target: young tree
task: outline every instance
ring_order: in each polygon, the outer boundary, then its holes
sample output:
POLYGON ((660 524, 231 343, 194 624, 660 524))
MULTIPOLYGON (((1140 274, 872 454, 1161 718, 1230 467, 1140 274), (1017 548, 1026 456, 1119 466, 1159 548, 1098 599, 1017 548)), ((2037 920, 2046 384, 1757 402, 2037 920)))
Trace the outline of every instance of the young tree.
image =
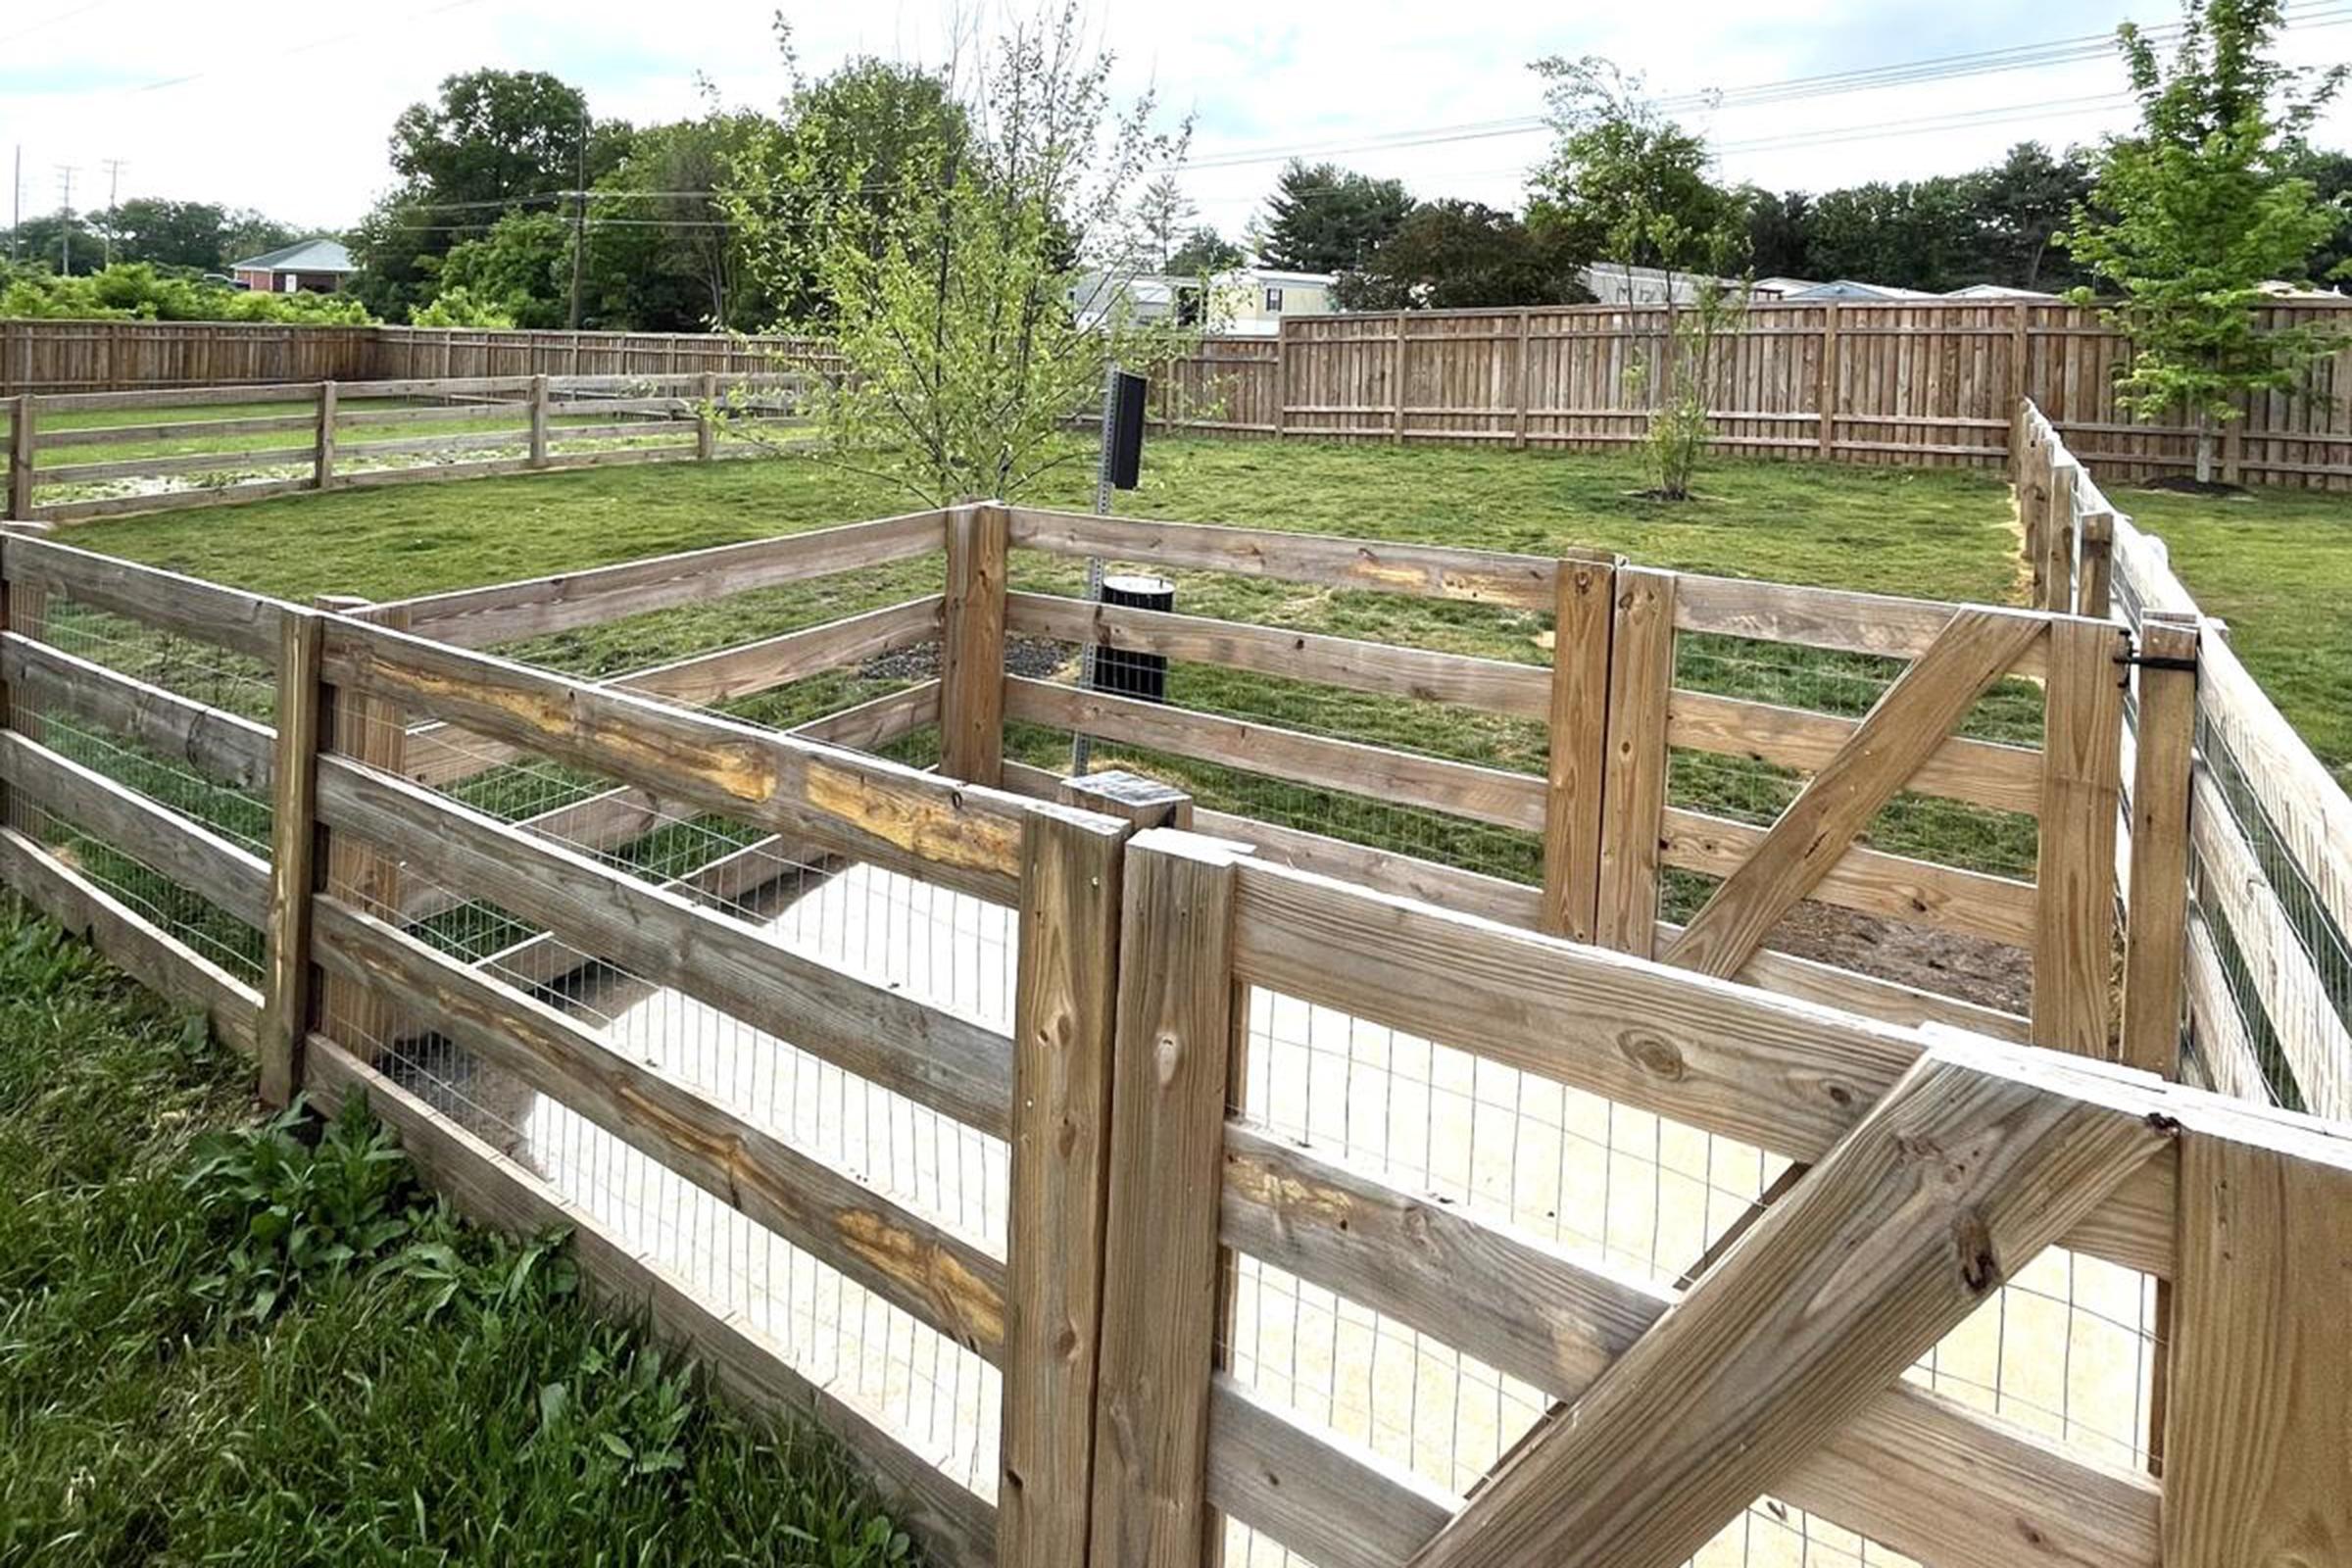
POLYGON ((1742 269, 1748 224, 1744 193, 1722 188, 1709 179, 1704 141, 1662 116, 1642 96, 1641 83, 1598 56, 1571 62, 1554 57, 1535 65, 1550 83, 1545 97, 1556 139, 1552 156, 1535 172, 1531 223, 1578 258, 1605 258, 1626 269, 1629 299, 1635 267, 1664 270, 1665 330, 1656 367, 1638 357, 1625 375, 1629 391, 1650 403, 1644 451, 1658 499, 1685 500, 1711 434, 1710 413, 1721 342, 1741 323, 1749 285, 1726 275, 1742 269))
POLYGON ((1171 261, 1183 242, 1185 230, 1200 212, 1172 173, 1162 173, 1149 182, 1137 199, 1134 211, 1141 264, 1153 272, 1171 271, 1171 261))
POLYGON ((1418 206, 1396 233, 1375 250, 1363 269, 1339 274, 1334 300, 1347 310, 1450 309, 1562 304, 1586 297, 1575 269, 1513 216, 1475 202, 1449 199, 1418 206))
POLYGON ((2304 367, 2338 344, 2336 336, 2314 328, 2264 328, 2258 321, 2266 280, 2305 277, 2309 259, 2339 224, 2342 213, 2319 201, 2310 182, 2285 172, 2316 116, 2343 83, 2344 66, 2316 74, 2277 64, 2270 53, 2282 19, 2282 0, 2185 0, 2182 31, 2169 72, 2146 35, 2130 23, 2118 29, 2119 44, 2141 109, 2139 130, 2104 145, 2091 203, 2079 207, 2064 241, 2072 255, 2120 297, 2103 314, 2134 342, 2134 358, 2118 383, 2120 402, 2141 420, 2184 409, 2195 424, 2195 479, 2212 483, 2217 425, 2242 416, 2238 400, 2252 392, 2292 390, 2304 367))
POLYGON ((1016 494, 1052 468, 1084 457, 1061 433, 1071 414, 1093 406, 1106 360, 1149 366, 1185 351, 1197 335, 1171 324, 1142 325, 1133 318, 1120 268, 1131 256, 1123 221, 1126 197, 1149 171, 1180 160, 1187 133, 1156 130, 1152 98, 1115 106, 1106 85, 1112 58, 1086 49, 1075 3, 1016 24, 961 98, 968 136, 934 134, 904 157, 887 204, 837 203, 816 262, 816 282, 847 372, 819 390, 812 409, 834 460, 891 478, 931 504, 1016 494), (1105 279, 1100 299, 1072 303, 1082 265, 1088 277, 1105 279))
POLYGON ((1182 243, 1165 261, 1163 270, 1177 276, 1207 276, 1243 266, 1249 259, 1242 247, 1224 238, 1211 226, 1195 226, 1183 239, 1182 243))
POLYGON ((1400 180, 1369 178, 1327 163, 1309 166, 1294 159, 1282 172, 1268 208, 1258 249, 1264 264, 1275 269, 1311 272, 1338 272, 1362 268, 1379 245, 1396 231, 1414 207, 1400 180))

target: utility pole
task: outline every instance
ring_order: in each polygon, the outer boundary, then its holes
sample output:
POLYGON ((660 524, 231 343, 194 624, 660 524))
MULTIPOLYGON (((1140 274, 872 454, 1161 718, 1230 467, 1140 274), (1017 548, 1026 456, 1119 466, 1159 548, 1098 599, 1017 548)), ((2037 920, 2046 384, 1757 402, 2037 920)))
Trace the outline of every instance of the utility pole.
POLYGON ((568 320, 570 329, 575 332, 580 329, 582 315, 582 289, 587 191, 586 184, 587 154, 590 122, 584 107, 580 119, 574 210, 572 258, 568 320))
POLYGON ((13 263, 20 259, 20 247, 22 223, 23 177, 23 146, 19 142, 15 148, 12 187, 12 215, 10 238, 10 258, 13 263))
POLYGON ((58 165, 56 168, 61 180, 60 266, 60 276, 71 275, 71 236, 73 218, 73 183, 77 172, 77 166, 58 165))
POLYGON ((104 249, 104 265, 110 268, 113 264, 112 246, 119 203, 119 185, 121 172, 127 161, 116 158, 102 161, 109 176, 108 219, 102 233, 104 249))

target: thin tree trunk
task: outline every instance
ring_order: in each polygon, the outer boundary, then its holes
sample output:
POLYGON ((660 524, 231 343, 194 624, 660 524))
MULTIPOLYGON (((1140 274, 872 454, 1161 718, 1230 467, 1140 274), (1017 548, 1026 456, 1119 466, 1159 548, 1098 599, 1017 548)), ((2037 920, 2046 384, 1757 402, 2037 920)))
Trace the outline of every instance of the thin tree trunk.
POLYGON ((2214 436, 2210 413, 2200 410, 2197 418, 2195 443, 2194 477, 2199 485, 2210 484, 2213 479, 2214 454, 2214 436))

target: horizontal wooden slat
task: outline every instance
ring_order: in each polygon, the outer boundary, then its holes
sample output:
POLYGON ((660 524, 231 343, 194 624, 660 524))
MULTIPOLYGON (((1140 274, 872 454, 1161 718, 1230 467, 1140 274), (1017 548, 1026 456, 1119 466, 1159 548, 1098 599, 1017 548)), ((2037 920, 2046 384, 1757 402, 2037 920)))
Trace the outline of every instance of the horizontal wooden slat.
POLYGON ((2184 985, 2195 1063, 2201 1068, 2207 1088, 2261 1103, 2274 1103, 2277 1098, 2253 1046, 2244 1017, 2240 1015, 2209 923, 2193 908, 2188 919, 2184 985))
POLYGON ((552 426, 549 431, 550 442, 558 442, 639 437, 662 437, 674 438, 681 433, 681 421, 666 419, 654 419, 589 424, 552 426))
MULTIPOLYGON (((1222 1232, 1226 1244, 1451 1345, 1557 1398, 1573 1400, 1673 1305, 1674 1291, 1583 1262, 1544 1242, 1433 1198, 1421 1198, 1247 1123, 1229 1122, 1222 1232)), ((1776 1491, 1782 1497, 1936 1568, 2018 1568, 2029 1563, 2093 1568, 2155 1563, 2159 1489, 2149 1478, 2090 1464, 1909 1384, 1897 1384, 1776 1491)))
MULTIPOLYGON (((1906 1027, 1936 1023, 2015 1043, 2025 1043, 2031 1038, 2030 1018, 1970 1003, 1960 999, 1765 948, 1751 955, 1735 978, 1738 982, 1906 1027)), ((1659 952, 1681 933, 1681 926, 1662 921, 1657 924, 1659 952)))
MULTIPOLYGON (((479 420, 489 417, 527 418, 527 404, 450 403, 425 407, 377 409, 338 407, 337 425, 344 429, 387 428, 479 420)), ((339 398, 349 398, 357 388, 342 386, 337 389, 339 398)))
POLYGON ((2201 640, 2196 711, 2206 727, 2227 749, 2281 842, 2290 850, 2303 877, 2339 932, 2352 936, 2352 802, 2250 675, 2225 637, 2208 635, 2201 640))
POLYGON ((489 1147, 330 1040, 315 1036, 308 1048, 308 1090, 330 1115, 355 1092, 400 1135, 403 1149, 430 1184, 472 1219, 521 1237, 562 1229, 594 1298, 624 1320, 647 1322, 660 1341, 684 1348, 735 1398, 751 1409, 791 1419, 807 1419, 835 1438, 879 1484, 896 1519, 942 1561, 979 1565, 994 1559, 994 1509, 846 1402, 793 1372, 778 1347, 700 1298, 692 1287, 651 1261, 637 1245, 621 1240, 520 1165, 489 1147))
MULTIPOLYGON (((1818 1160, 1889 1088, 1925 1050, 1919 1033, 1768 993, 1246 858, 1237 865, 1236 973, 1238 979, 1412 1033, 1799 1160, 1818 1160)), ((2163 1275, 2173 1259, 2173 1162, 2160 1157, 2127 1182, 2067 1243, 2132 1268, 2163 1275)))
POLYGON ((1250 844, 1265 863, 1281 864, 1514 925, 1535 928, 1541 915, 1541 888, 1232 813, 1196 808, 1193 829, 1200 834, 1250 844))
POLYGON ((35 511, 40 520, 63 523, 109 517, 232 505, 270 497, 310 491, 315 483, 309 474, 262 480, 246 480, 219 486, 201 485, 183 489, 78 501, 42 503, 35 511))
POLYGON ((256 794, 268 791, 273 770, 271 727, 196 702, 14 632, 0 634, 0 679, 40 709, 69 711, 132 740, 163 756, 181 760, 206 778, 256 794))
MULTIPOLYGON (((1058 554, 1276 578, 1333 587, 1396 593, 1544 611, 1552 609, 1557 559, 1201 524, 1105 517, 1083 514, 1016 508, 1010 513, 1011 545, 1058 554)), ((1574 559, 1610 559, 1582 553, 1574 559)))
POLYGON ((936 678, 877 697, 797 726, 790 733, 796 736, 853 750, 874 752, 913 732, 940 721, 943 684, 936 678))
MULTIPOLYGON (((1808 772, 1817 771, 1837 754, 1859 725, 1854 719, 1678 688, 1670 694, 1668 744, 1722 755, 1748 758, 1808 772)), ((2034 749, 1952 737, 1905 784, 1906 790, 2027 814, 2038 812, 2041 793, 2041 755, 2034 749)))
POLYGON ((617 1053, 571 1015, 479 973, 330 897, 316 902, 316 952, 323 968, 378 993, 402 1014, 421 1019, 530 1088, 557 1101, 881 1298, 993 1361, 1001 1355, 1004 1336, 1004 1265, 979 1248, 882 1199, 860 1183, 737 1115, 666 1070, 617 1053))
POLYGON ((262 1002, 260 992, 150 923, 76 868, 66 864, 24 834, 0 826, 0 882, 24 897, 44 914, 90 941, 104 956, 159 995, 202 1010, 221 1038, 251 1054, 255 1051, 262 1002))
POLYGON ((489 450, 523 447, 528 441, 528 430, 516 427, 489 432, 471 432, 365 441, 339 442, 334 450, 337 462, 360 462, 391 457, 489 450))
POLYGON ((689 705, 716 704, 764 691, 817 673, 935 640, 940 629, 944 599, 931 595, 754 642, 689 657, 614 678, 610 685, 689 705))
MULTIPOLYGON (((1674 622, 1679 630, 1721 634, 1823 649, 1909 659, 1922 654, 1947 624, 1958 607, 1941 602, 1684 573, 1677 576, 1674 622)), ((2040 675, 2046 663, 2042 638, 2016 662, 2011 673, 2023 676, 2040 675)))
MULTIPOLYGON (((2034 940, 2035 890, 2032 883, 1940 865, 1858 847, 1848 850, 1812 892, 1812 899, 1860 911, 2022 946, 2034 940)), ((1766 835, 1762 827, 1671 807, 1662 813, 1660 827, 1664 863, 1723 878, 1744 863, 1766 835)))
POLYGON ((1058 596, 1017 592, 1006 595, 1006 626, 1012 632, 1159 655, 1177 661, 1222 665, 1288 679, 1318 682, 1356 691, 1460 705, 1508 715, 1540 719, 1547 718, 1550 677, 1546 668, 1465 655, 1400 647, 1314 633, 1076 600, 1058 596))
MULTIPOLYGON (((36 433, 36 450, 45 450, 106 445, 130 445, 185 439, 271 433, 316 428, 316 414, 295 414, 41 430, 36 433)), ((44 398, 41 403, 46 410, 49 400, 44 398)))
POLYGON ((370 840, 438 881, 549 929, 560 942, 724 1010, 746 1023, 954 1118, 1001 1137, 1009 1129, 1012 1043, 999 1032, 783 947, 748 924, 610 867, 585 854, 521 832, 411 784, 334 758, 318 768, 319 811, 325 823, 370 840))
POLYGON ((459 646, 475 647, 539 635, 806 578, 880 564, 945 549, 944 514, 922 514, 748 542, 521 581, 462 590, 402 602, 414 630, 459 646))
POLYGON ((13 533, 0 540, 0 577, 45 589, 77 602, 264 659, 274 659, 283 605, 263 597, 42 539, 13 533))
POLYGON ((1100 739, 1149 747, 1267 775, 1540 833, 1544 821, 1544 782, 1541 777, 1306 734, 1274 726, 1015 676, 1005 678, 1005 715, 1088 734, 1100 739))
POLYGON ((0 731, 0 777, 24 797, 124 853, 175 884, 193 892, 248 925, 261 929, 267 918, 270 868, 261 858, 96 771, 38 745, 14 731, 0 731))
POLYGON ((139 390, 97 393, 43 394, 38 401, 40 413, 73 413, 143 408, 292 403, 316 405, 319 387, 316 381, 139 390))
POLYGON ((228 472, 258 467, 312 464, 316 448, 308 446, 147 457, 35 468, 35 484, 41 486, 96 482, 128 477, 166 476, 196 472, 228 472))
POLYGON ((1229 1376, 1218 1374, 1211 1386, 1205 1500, 1322 1568, 1400 1568, 1461 1505, 1459 1500, 1404 1466, 1331 1434, 1314 1432, 1229 1376))
POLYGON ((999 791, 953 783, 877 759, 817 746, 773 732, 563 679, 517 664, 337 617, 326 629, 324 666, 328 679, 699 808, 818 841, 931 881, 1004 903, 1016 897, 1022 819, 1035 806, 999 791))

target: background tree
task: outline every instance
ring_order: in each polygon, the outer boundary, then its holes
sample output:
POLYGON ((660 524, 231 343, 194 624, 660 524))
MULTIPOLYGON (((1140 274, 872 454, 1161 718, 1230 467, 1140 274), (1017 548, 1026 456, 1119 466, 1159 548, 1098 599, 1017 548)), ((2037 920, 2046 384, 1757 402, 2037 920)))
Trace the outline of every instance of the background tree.
POLYGON ((1813 213, 1812 197, 1801 191, 1779 193, 1751 189, 1748 196, 1748 247, 1753 267, 1760 276, 1812 277, 1810 249, 1813 213))
POLYGON ((464 241, 433 262, 431 298, 412 311, 413 322, 423 325, 426 305, 444 294, 461 291, 467 298, 463 310, 494 309, 516 326, 548 330, 567 324, 572 226, 568 219, 552 211, 526 212, 512 212, 498 219, 483 236, 464 241))
POLYGON ((224 255, 225 215, 220 206, 204 203, 133 198, 92 217, 93 226, 112 236, 114 255, 119 262, 146 262, 160 267, 218 271, 235 258, 224 255))
POLYGON ((821 322, 833 309, 819 276, 832 241, 846 226, 878 245, 918 193, 925 175, 965 163, 972 133, 966 107, 956 99, 945 73, 896 61, 858 56, 821 79, 803 76, 792 47, 789 25, 778 20, 778 43, 793 87, 777 119, 747 126, 742 142, 726 149, 721 208, 736 227, 743 274, 760 287, 763 305, 776 315, 806 322, 821 322))
POLYGON ((1134 216, 1142 265, 1155 272, 1169 272, 1171 260, 1183 244, 1188 227, 1200 213, 1173 173, 1161 173, 1147 183, 1135 203, 1134 216))
POLYGON ((1269 268, 1309 272, 1338 272, 1363 268, 1375 250, 1400 227, 1414 205, 1400 180, 1371 178, 1326 163, 1309 166, 1296 160, 1285 166, 1269 203, 1258 246, 1260 258, 1269 268))
POLYGON ((1983 217, 1983 279, 2025 288, 2061 289, 2086 282, 2066 252, 2053 248, 2053 240, 2091 194, 2092 181, 2089 156, 2075 148, 2058 156, 2036 141, 2013 145, 2001 163, 1984 172, 1977 186, 1983 217))
POLYGON ((1552 305, 1590 297, 1578 280, 1577 268, 1554 248, 1531 233, 1518 218, 1472 201, 1448 200, 1420 204, 1360 269, 1339 274, 1334 300, 1346 310, 1436 309, 1552 305))
POLYGON ((842 203, 818 258, 818 287, 831 304, 827 325, 851 372, 820 390, 813 409, 834 459, 890 477, 930 503, 1017 494, 1044 472, 1084 456, 1061 432, 1069 414, 1092 403, 1106 358, 1151 365, 1192 346, 1198 335, 1173 326, 1141 326, 1116 303, 1100 325, 1081 326, 1068 298, 1079 267, 1113 269, 1133 253, 1124 227, 1126 198, 1147 172, 1180 159, 1186 133, 1155 130, 1152 99, 1115 106, 1105 85, 1112 58, 1086 50, 1075 4, 1024 21, 1003 39, 984 78, 962 101, 968 139, 942 131, 904 158, 891 203, 842 203))
POLYGON ((1727 254, 1744 251, 1744 196, 1712 180, 1704 140, 1657 113, 1642 93, 1642 82, 1599 56, 1572 60, 1549 56, 1533 67, 1545 80, 1546 116, 1555 139, 1548 157, 1531 172, 1528 225, 1577 262, 1686 272, 1724 266, 1727 254))
POLYGON ((2341 227, 2342 211, 2322 204, 2310 180, 2287 172, 2316 115, 2342 85, 2344 66, 2317 74, 2279 66, 2271 54, 2281 20, 2281 0, 2185 0, 2180 37, 2169 72, 2146 35, 2128 23, 2117 36, 2141 112, 2137 132, 2109 140, 2099 156, 2093 203, 2079 210, 2065 241, 2072 255, 2120 297, 2106 318, 2134 341, 2134 358, 2118 383, 2119 402, 2142 420, 2185 409, 2196 429, 2195 479, 2210 484, 2217 425, 2241 416, 2240 398, 2255 391, 2294 389, 2302 368, 2340 341, 2322 330, 2267 328, 2258 323, 2266 280, 2303 278, 2314 252, 2341 227))
POLYGON ((1938 176, 1921 181, 1873 182, 1824 193, 1811 205, 1807 261, 1811 276, 1821 279, 1850 278, 1936 292, 1993 279, 1986 266, 1983 219, 1976 176, 1938 176))
POLYGON ((1244 266, 1249 258, 1241 246, 1225 239, 1212 227, 1202 225, 1192 228, 1179 246, 1165 261, 1162 270, 1177 276, 1207 276, 1244 266))
POLYGON ((707 112, 699 118, 636 131, 629 152, 598 185, 590 214, 597 224, 591 265, 598 312, 640 330, 746 330, 772 318, 775 305, 760 290, 746 286, 745 242, 734 226, 725 196, 735 160, 765 134, 773 122, 753 112, 723 110, 706 84, 707 112))

